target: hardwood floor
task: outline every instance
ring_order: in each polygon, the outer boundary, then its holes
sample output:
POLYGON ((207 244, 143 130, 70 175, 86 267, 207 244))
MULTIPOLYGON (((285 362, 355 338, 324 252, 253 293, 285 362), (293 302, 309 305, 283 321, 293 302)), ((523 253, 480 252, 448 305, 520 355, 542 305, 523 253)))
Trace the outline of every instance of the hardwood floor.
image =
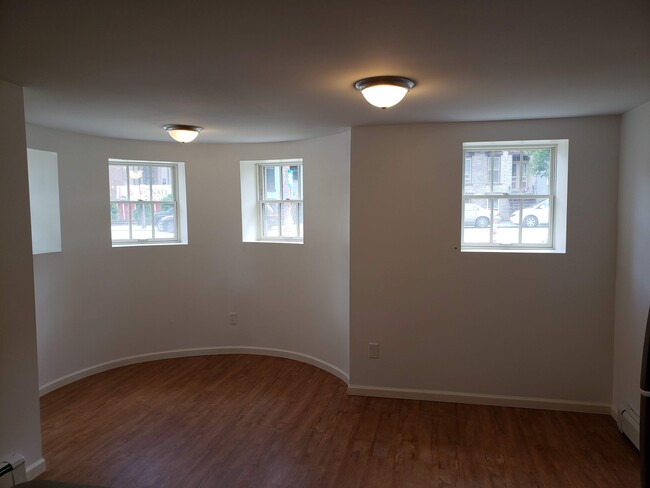
POLYGON ((42 479, 101 485, 116 488, 173 487, 422 487, 639 487, 639 453, 619 432, 609 416, 523 409, 347 396, 345 384, 333 376, 310 365, 286 359, 259 356, 233 355, 171 359, 124 367, 86 378, 45 395, 41 400, 43 441, 47 470, 42 479))

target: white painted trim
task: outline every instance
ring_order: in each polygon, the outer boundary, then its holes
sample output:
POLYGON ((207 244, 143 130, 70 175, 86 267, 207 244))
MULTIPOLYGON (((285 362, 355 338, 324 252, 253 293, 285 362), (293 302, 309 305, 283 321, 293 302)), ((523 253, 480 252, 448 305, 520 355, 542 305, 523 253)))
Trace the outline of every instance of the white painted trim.
POLYGON ((333 365, 317 358, 306 354, 280 349, 261 347, 237 346, 229 346, 227 347, 215 347, 183 349, 144 354, 126 357, 105 362, 76 371, 40 386, 38 393, 42 396, 56 389, 86 377, 108 370, 127 365, 163 359, 209 355, 240 354, 247 354, 280 357, 300 361, 317 367, 332 374, 348 384, 350 379, 344 371, 333 365))
POLYGON ((388 388, 358 385, 349 385, 348 394, 353 395, 388 398, 406 399, 432 401, 482 405, 540 409, 588 413, 605 414, 610 414, 611 405, 607 403, 571 401, 567 400, 512 396, 493 395, 469 393, 440 391, 417 389, 388 388))
POLYGON ((41 457, 36 461, 28 466, 26 469, 26 475, 28 482, 34 479, 42 474, 46 471, 46 463, 45 459, 41 457))

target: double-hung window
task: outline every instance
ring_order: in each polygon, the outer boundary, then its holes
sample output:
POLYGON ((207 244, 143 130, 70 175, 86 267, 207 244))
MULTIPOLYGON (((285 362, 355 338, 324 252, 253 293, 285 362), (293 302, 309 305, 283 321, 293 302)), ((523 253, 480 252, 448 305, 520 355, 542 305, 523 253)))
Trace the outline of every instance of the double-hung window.
POLYGON ((134 244, 152 244, 170 242, 179 242, 178 174, 178 164, 166 163, 115 160, 111 159, 109 163, 109 178, 111 234, 113 245, 134 244))
POLYGON ((257 187, 258 239, 269 241, 289 241, 302 242, 304 234, 303 225, 303 171, 302 160, 257 162, 257 187))
MULTIPOLYGON (((568 154, 568 141, 529 141, 518 143, 467 143, 463 145, 463 202, 461 246, 462 250, 516 249, 523 250, 555 250, 557 172, 558 142, 566 145, 568 154), (466 178, 471 167, 471 182, 466 178)), ((564 194, 562 207, 564 212, 566 208, 564 194)), ((561 220, 567 220, 565 212, 561 220)))

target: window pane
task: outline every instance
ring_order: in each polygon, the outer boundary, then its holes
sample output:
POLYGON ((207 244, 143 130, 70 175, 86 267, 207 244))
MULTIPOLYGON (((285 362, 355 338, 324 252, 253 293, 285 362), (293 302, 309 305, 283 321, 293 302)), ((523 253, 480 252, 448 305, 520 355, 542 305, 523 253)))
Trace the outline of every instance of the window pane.
POLYGON ((529 228, 524 227, 522 230, 522 243, 527 244, 538 244, 545 245, 549 243, 549 230, 548 226, 539 226, 541 227, 529 228))
POLYGON ((550 192, 550 186, 549 181, 551 153, 551 149, 536 149, 534 150, 516 150, 504 151, 504 156, 502 164, 502 171, 509 170, 510 176, 510 187, 508 192, 512 194, 542 194, 550 192))
POLYGON ((268 200, 280 200, 281 198, 280 166, 261 166, 263 177, 263 199, 268 200))
POLYGON ((127 167, 123 165, 109 165, 109 178, 110 200, 114 201, 117 200, 128 200, 127 189, 127 167))
POLYGON ((139 203, 140 204, 132 204, 131 221, 131 230, 133 239, 153 239, 153 229, 152 220, 153 216, 152 205, 139 203))
POLYGON ((549 199, 513 199, 513 211, 510 217, 510 222, 517 225, 521 222, 523 227, 536 227, 539 225, 544 225, 548 226, 549 220, 549 199))
POLYGON ((297 165, 293 165, 289 166, 282 166, 283 190, 283 200, 290 199, 295 199, 299 200, 302 199, 300 190, 301 174, 301 166, 297 165))
POLYGON ((491 160, 492 151, 467 151, 465 154, 465 179, 464 190, 465 194, 482 194, 491 192, 490 176, 491 160))
POLYGON ((510 222, 510 216, 514 208, 519 208, 520 204, 520 199, 500 198, 493 202, 495 209, 495 221, 496 225, 493 235, 493 242, 497 244, 519 244, 519 228, 518 224, 510 222))
POLYGON ((487 199, 466 199, 464 206, 464 217, 463 221, 464 231, 464 242, 469 243, 490 243, 490 238, 492 213, 488 206, 487 199))
POLYGON ((176 239, 176 220, 175 204, 153 204, 154 212, 154 235, 156 239, 176 239))
POLYGON ((130 201, 150 201, 150 188, 149 184, 150 180, 150 167, 146 166, 129 166, 128 171, 130 182, 130 201))
POLYGON ((537 149, 533 150, 528 150, 524 151, 524 160, 525 178, 522 182, 522 187, 524 192, 534 194, 546 194, 550 193, 550 173, 551 153, 551 149, 537 149))
POLYGON ((130 239, 129 232, 130 212, 129 205, 125 203, 111 203, 111 232, 112 240, 126 240, 130 239))
POLYGON ((300 211, 300 203, 281 203, 282 219, 282 236, 293 238, 300 237, 302 234, 302 215, 300 211))
POLYGON ((492 182, 492 192, 497 193, 502 193, 507 192, 507 184, 504 184, 501 177, 502 173, 501 169, 502 161, 501 157, 504 151, 492 151, 492 170, 491 174, 492 182))
POLYGON ((276 203, 262 203, 263 237, 280 237, 279 218, 279 211, 278 211, 280 204, 276 203))
POLYGON ((173 180, 174 174, 173 168, 164 166, 156 166, 150 167, 152 182, 152 200, 159 201, 171 201, 175 200, 173 192, 174 184, 173 180))
POLYGON ((549 199, 538 199, 536 200, 525 200, 528 204, 523 209, 521 213, 522 224, 522 242, 530 244, 534 243, 539 244, 547 244, 549 241, 549 229, 550 209, 549 199))

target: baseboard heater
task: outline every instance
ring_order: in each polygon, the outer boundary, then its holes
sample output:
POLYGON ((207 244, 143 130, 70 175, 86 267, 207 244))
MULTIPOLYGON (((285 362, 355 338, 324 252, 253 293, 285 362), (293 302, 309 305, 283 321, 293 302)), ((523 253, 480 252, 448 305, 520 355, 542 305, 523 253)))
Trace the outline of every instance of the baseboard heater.
POLYGON ((640 420, 638 415, 628 407, 620 412, 619 419, 619 430, 628 437, 633 444, 639 449, 640 443, 640 420))
POLYGON ((26 474, 25 459, 19 455, 15 455, 9 460, 0 462, 0 488, 7 488, 15 486, 15 485, 26 481, 26 474))

